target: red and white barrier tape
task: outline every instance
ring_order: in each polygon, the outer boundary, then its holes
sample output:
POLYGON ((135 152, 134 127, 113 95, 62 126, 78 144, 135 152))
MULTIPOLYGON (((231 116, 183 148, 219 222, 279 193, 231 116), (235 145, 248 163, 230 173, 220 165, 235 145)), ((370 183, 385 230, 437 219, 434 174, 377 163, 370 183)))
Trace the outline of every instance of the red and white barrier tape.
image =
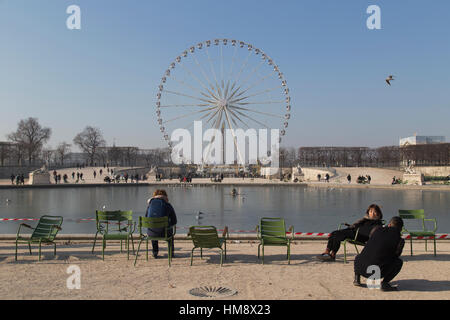
MULTIPOLYGON (((299 232, 295 232, 295 236, 309 237, 313 237, 328 238, 330 235, 330 233, 321 233, 299 232)), ((0 221, 38 221, 38 218, 0 218, 0 221)), ((255 233, 257 230, 235 230, 229 229, 228 231, 231 233, 255 233)), ((65 221, 73 221, 77 222, 84 221, 96 221, 96 218, 82 218, 78 219, 69 219, 65 221)), ((437 239, 450 239, 450 234, 436 234, 435 237, 437 239)), ((433 239, 433 236, 421 236, 413 238, 421 240, 426 240, 433 239)), ((404 235, 403 238, 405 239, 409 239, 412 237, 409 235, 404 235)), ((177 227, 177 229, 189 229, 189 227, 177 227)), ((218 231, 223 231, 223 229, 219 229, 218 231)), ((287 234, 291 234, 288 231, 287 234)))

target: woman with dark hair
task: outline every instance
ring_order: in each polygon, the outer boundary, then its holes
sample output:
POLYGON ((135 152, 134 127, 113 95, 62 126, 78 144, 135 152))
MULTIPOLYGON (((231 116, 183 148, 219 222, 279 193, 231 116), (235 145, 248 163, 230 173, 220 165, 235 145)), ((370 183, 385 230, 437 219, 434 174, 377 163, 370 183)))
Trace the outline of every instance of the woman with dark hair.
MULTIPOLYGON (((163 217, 168 216, 169 223, 169 227, 174 227, 177 223, 177 218, 174 210, 172 206, 169 202, 167 194, 165 190, 158 189, 153 193, 153 197, 147 201, 148 205, 146 215, 146 217, 163 217)), ((159 228, 151 229, 149 228, 147 232, 148 236, 159 237, 165 237, 165 232, 164 228, 159 228)), ((158 253, 159 249, 158 245, 158 241, 152 240, 153 257, 157 258, 158 253)), ((172 256, 173 258, 174 252, 174 242, 172 239, 171 243, 172 249, 171 247, 172 256)), ((171 236, 173 233, 172 229, 168 229, 167 236, 171 236)))
POLYGON ((325 252, 321 254, 318 258, 323 261, 331 261, 335 260, 336 254, 340 247, 340 243, 346 239, 354 239, 358 230, 358 234, 357 241, 365 243, 369 238, 370 233, 373 228, 377 226, 382 226, 382 220, 383 216, 381 210, 379 206, 375 204, 371 204, 368 208, 364 217, 351 225, 347 225, 348 228, 340 230, 333 231, 330 235, 327 246, 325 252))

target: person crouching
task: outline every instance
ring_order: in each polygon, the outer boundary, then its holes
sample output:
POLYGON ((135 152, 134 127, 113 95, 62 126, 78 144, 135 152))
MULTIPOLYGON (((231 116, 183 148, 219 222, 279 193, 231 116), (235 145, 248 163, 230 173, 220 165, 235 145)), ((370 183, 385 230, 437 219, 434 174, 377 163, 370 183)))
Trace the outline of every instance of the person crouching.
POLYGON ((392 287, 389 282, 399 273, 404 262, 399 258, 402 252, 405 242, 401 235, 401 231, 403 227, 403 220, 399 217, 395 216, 390 221, 387 227, 378 227, 374 228, 367 243, 359 255, 356 256, 354 263, 355 278, 354 283, 355 286, 361 286, 360 276, 368 278, 373 275, 368 273, 368 268, 373 270, 374 267, 378 267, 380 271, 380 279, 382 279, 380 290, 385 291, 393 291, 398 290, 397 287, 392 287))

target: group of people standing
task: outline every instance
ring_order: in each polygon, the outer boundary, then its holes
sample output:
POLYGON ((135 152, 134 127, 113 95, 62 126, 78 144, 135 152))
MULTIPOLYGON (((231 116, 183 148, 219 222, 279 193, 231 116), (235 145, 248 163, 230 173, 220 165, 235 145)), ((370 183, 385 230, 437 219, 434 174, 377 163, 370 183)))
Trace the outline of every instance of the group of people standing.
MULTIPOLYGON (((330 176, 327 172, 325 175, 325 180, 328 184, 330 177, 330 176)), ((319 173, 317 176, 319 182, 321 181, 322 175, 319 173)))
POLYGON ((11 181, 11 185, 12 183, 14 186, 14 181, 16 185, 24 185, 25 181, 24 175, 22 174, 18 174, 17 176, 13 174, 12 173, 10 177, 11 181))

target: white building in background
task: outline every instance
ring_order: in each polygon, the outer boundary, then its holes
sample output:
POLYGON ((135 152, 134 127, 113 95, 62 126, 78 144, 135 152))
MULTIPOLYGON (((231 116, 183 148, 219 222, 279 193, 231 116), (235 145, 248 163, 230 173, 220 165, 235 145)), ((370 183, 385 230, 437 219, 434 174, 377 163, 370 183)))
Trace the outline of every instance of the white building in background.
POLYGON ((414 135, 414 136, 403 138, 400 139, 399 143, 400 147, 411 145, 428 144, 445 143, 445 137, 443 136, 422 136, 414 135))

